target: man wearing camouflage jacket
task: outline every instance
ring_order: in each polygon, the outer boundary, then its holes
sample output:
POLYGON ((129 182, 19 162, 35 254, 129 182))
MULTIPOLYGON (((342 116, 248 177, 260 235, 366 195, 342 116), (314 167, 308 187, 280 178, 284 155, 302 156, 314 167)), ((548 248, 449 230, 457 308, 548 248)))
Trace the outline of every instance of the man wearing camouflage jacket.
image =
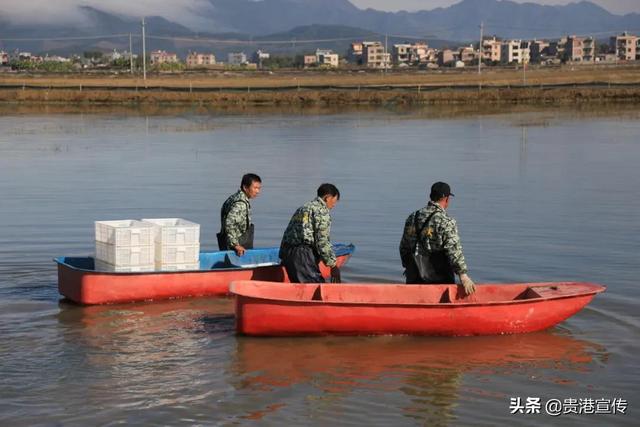
POLYGON ((330 231, 331 223, 330 210, 338 203, 340 196, 339 190, 333 184, 322 184, 317 191, 317 197, 296 210, 291 219, 284 233, 280 248, 280 256, 288 274, 290 281, 296 283, 317 283, 324 282, 318 264, 321 259, 331 269, 331 280, 336 283, 340 283, 340 271, 336 264, 336 257, 330 241, 330 231))
POLYGON ((224 203, 221 209, 221 231, 218 235, 218 241, 220 250, 234 250, 238 256, 242 256, 246 249, 253 249, 253 225, 251 222, 251 210, 250 199, 257 197, 261 190, 261 180, 259 176, 255 174, 250 173, 244 175, 241 182, 241 188, 227 199, 224 203))
POLYGON ((443 182, 437 182, 431 187, 430 200, 426 206, 413 213, 407 218, 399 248, 403 267, 405 268, 406 283, 410 284, 431 283, 455 283, 454 273, 458 275, 466 293, 471 295, 475 290, 475 285, 469 276, 456 223, 446 212, 452 194, 449 185, 443 182), (431 267, 422 269, 430 272, 429 277, 424 277, 417 265, 418 261, 431 267))

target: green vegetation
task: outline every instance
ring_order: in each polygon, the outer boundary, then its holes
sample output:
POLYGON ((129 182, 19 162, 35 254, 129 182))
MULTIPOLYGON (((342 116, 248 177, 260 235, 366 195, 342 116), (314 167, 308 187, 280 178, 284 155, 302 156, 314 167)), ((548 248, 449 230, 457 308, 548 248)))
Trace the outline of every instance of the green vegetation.
POLYGON ((185 64, 181 63, 164 63, 160 64, 155 64, 151 69, 152 71, 165 72, 177 72, 185 70, 186 66, 185 64))
POLYGON ((266 69, 283 69, 302 68, 304 64, 304 59, 303 55, 297 55, 295 56, 271 56, 270 58, 262 60, 262 67, 266 69))
POLYGON ((9 64, 12 69, 22 71, 38 71, 58 73, 70 72, 73 71, 73 64, 69 62, 48 61, 38 62, 27 60, 12 60, 9 64))

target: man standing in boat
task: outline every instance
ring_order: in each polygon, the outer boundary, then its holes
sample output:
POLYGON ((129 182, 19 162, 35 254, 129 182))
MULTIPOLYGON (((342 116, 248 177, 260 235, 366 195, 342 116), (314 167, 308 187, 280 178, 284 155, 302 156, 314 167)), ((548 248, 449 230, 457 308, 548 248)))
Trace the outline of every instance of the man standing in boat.
POLYGON ((241 256, 245 253, 246 249, 252 249, 254 237, 254 226, 251 222, 251 209, 250 200, 258 196, 261 190, 261 179, 257 174, 249 173, 242 176, 241 188, 227 199, 224 203, 221 209, 221 231, 217 235, 218 243, 220 250, 234 250, 237 255, 241 256))
POLYGON ((298 283, 319 283, 324 282, 318 264, 321 259, 331 269, 331 282, 340 283, 340 271, 336 263, 336 257, 330 241, 330 232, 331 222, 330 211, 338 202, 340 198, 340 192, 334 184, 324 183, 317 189, 317 197, 296 210, 291 219, 283 235, 279 254, 291 282, 298 283))
POLYGON ((411 214, 406 221, 399 249, 407 284, 440 284, 455 283, 454 274, 458 275, 466 293, 471 295, 475 290, 475 285, 467 273, 467 268, 455 220, 446 213, 452 195, 449 184, 442 182, 436 182, 431 186, 430 200, 426 206, 411 214))

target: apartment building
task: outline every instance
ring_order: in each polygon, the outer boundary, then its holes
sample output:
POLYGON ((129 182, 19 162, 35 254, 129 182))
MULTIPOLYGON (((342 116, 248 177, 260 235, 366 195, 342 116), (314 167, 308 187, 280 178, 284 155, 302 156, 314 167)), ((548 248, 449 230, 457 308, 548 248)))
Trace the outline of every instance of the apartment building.
POLYGON ((472 45, 468 46, 466 46, 461 48, 459 51, 459 60, 466 64, 470 64, 476 60, 477 56, 477 55, 476 51, 472 45))
POLYGON ((566 61, 575 62, 595 62, 595 40, 590 37, 585 37, 567 36, 563 59, 566 61))
POLYGON ((362 43, 363 49, 362 60, 362 64, 367 66, 369 68, 388 68, 391 62, 390 59, 390 54, 385 52, 385 49, 381 42, 366 42, 366 41, 362 43))
POLYGON ((500 62, 504 64, 518 63, 519 64, 523 62, 523 53, 521 50, 521 40, 509 40, 505 41, 501 44, 501 57, 500 62))
POLYGON ((392 56, 394 65, 399 65, 403 64, 408 65, 412 63, 412 45, 407 43, 401 44, 394 44, 392 52, 392 56))
POLYGON ((188 55, 186 59, 186 63, 187 67, 210 66, 216 64, 216 59, 214 53, 206 53, 208 54, 202 53, 193 52, 188 55))
POLYGON ((640 60, 640 37, 625 32, 620 35, 616 36, 610 38, 610 48, 615 54, 618 60, 629 61, 640 60))
POLYGON ((501 46, 502 42, 494 37, 490 39, 484 39, 482 49, 482 57, 483 61, 495 63, 500 62, 501 58, 501 46))
POLYGON ((152 65, 156 65, 168 63, 178 63, 178 59, 177 54, 167 52, 163 50, 157 50, 159 51, 154 51, 150 53, 150 59, 152 65))

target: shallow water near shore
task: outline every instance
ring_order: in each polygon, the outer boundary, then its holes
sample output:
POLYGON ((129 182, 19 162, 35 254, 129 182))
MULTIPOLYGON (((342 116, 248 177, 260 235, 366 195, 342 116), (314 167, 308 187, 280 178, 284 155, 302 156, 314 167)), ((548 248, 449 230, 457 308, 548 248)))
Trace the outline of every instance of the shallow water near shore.
POLYGON ((0 111, 0 370, 0 425, 108 425, 121 423, 163 425, 505 425, 636 425, 640 387, 638 298, 640 115, 638 108, 609 106, 601 109, 505 109, 482 111, 433 109, 249 110, 156 110, 134 113, 130 110, 58 111, 0 111), (203 298, 82 308, 59 299, 54 256, 92 254, 94 220, 154 217, 183 217, 201 224, 202 249, 214 249, 221 202, 236 189, 243 172, 253 171, 263 176, 263 194, 252 203, 257 246, 276 246, 294 208, 312 198, 319 183, 334 182, 343 195, 333 214, 332 240, 354 243, 358 249, 343 271, 344 281, 385 283, 403 280, 397 248, 406 216, 425 203, 427 187, 436 180, 448 181, 456 195, 449 210, 458 223, 471 275, 476 282, 593 281, 609 287, 579 314, 547 331, 525 335, 463 338, 396 337, 348 337, 259 339, 234 336, 233 303, 230 299, 203 298), (544 404, 551 399, 626 399, 626 414, 545 414, 544 404), (541 414, 510 414, 510 400, 541 398, 541 414))

